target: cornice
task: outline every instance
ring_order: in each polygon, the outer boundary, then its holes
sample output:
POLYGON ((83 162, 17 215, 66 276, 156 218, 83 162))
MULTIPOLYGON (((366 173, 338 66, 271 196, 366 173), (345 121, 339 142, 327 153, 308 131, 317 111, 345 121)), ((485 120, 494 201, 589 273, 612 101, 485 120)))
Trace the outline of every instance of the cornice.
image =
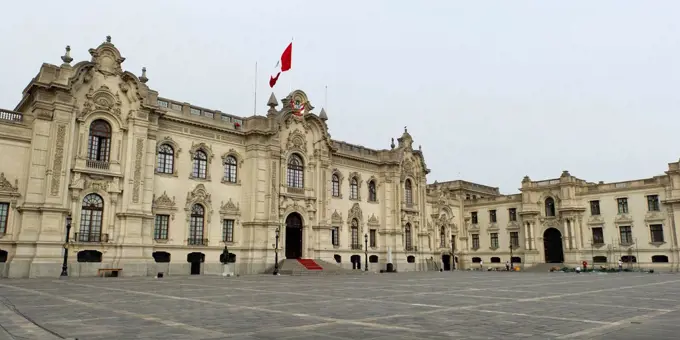
POLYGON ((238 131, 217 126, 197 121, 179 117, 167 115, 160 116, 159 120, 166 120, 187 125, 204 128, 211 130, 217 131, 230 134, 241 137, 245 135, 242 131, 238 131))
POLYGON ((363 158, 359 156, 356 156, 345 153, 340 153, 340 151, 332 151, 331 154, 331 159, 334 157, 342 158, 368 163, 375 165, 381 166, 382 165, 400 165, 400 162, 398 160, 390 161, 378 161, 366 158, 363 158))

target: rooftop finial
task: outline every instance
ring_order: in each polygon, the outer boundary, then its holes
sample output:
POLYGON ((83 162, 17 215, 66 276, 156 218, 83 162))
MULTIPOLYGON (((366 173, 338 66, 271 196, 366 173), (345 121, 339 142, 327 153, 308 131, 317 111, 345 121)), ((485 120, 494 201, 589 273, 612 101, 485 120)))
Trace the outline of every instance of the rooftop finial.
POLYGON ((319 114, 319 118, 322 120, 327 120, 328 118, 327 114, 324 108, 322 108, 319 114))
POLYGON ((407 126, 405 126, 404 129, 404 133, 407 133, 407 126))
POLYGON ((69 64, 73 59, 70 55, 70 50, 71 50, 70 46, 67 45, 65 49, 65 55, 61 57, 62 61, 66 64, 69 64))
POLYGON ((146 75, 146 69, 144 66, 142 69, 142 74, 140 78, 139 79, 142 83, 146 83, 149 80, 146 75))
POLYGON ((273 115, 277 113, 277 110, 274 108, 279 105, 279 104, 273 92, 272 92, 268 100, 267 105, 268 107, 269 105, 268 115, 273 115))
POLYGON ((106 36, 106 41, 107 43, 111 43, 111 36, 109 35, 106 36))
POLYGON ((394 138, 391 138, 391 149, 394 149, 395 147, 394 138))

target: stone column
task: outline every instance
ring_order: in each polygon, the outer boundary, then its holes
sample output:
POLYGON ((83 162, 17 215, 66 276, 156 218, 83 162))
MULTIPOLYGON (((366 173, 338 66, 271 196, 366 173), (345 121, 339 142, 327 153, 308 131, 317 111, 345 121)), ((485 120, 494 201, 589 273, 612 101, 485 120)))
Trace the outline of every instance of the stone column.
POLYGON ((529 222, 524 222, 523 224, 525 232, 525 249, 530 250, 531 248, 530 228, 530 226, 529 222))
POLYGON ((564 229, 564 233, 563 237, 564 241, 565 249, 572 249, 571 242, 571 235, 570 224, 568 218, 565 218, 563 222, 564 229))

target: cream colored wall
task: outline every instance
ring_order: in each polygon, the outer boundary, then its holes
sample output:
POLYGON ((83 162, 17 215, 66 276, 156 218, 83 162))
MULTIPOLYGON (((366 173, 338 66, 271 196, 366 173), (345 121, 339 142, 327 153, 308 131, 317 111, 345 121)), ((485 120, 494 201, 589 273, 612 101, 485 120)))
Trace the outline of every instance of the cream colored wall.
MULTIPOLYGON (((490 257, 500 257, 503 264, 509 260, 510 248, 510 232, 519 232, 519 249, 513 249, 513 256, 520 256, 524 243, 524 236, 522 230, 522 220, 519 214, 521 211, 521 203, 516 201, 496 205, 492 203, 488 204, 480 203, 470 205, 465 207, 467 217, 471 216, 471 212, 477 212, 478 216, 478 223, 475 228, 471 220, 468 226, 468 232, 467 249, 469 249, 469 257, 481 257, 485 264, 490 264, 490 257), (517 220, 514 224, 514 228, 510 228, 509 208, 515 208, 517 212, 517 220), (494 249, 491 248, 491 233, 498 233, 498 248, 494 249), (479 250, 472 249, 472 234, 479 234, 479 250), (491 224, 489 211, 496 209, 496 224, 491 224)), ((488 199, 486 199, 477 201, 483 201, 488 199)))
MULTIPOLYGON (((34 169, 31 172, 27 167, 29 163, 30 145, 26 142, 0 138, 0 153, 5 161, 0 163, 0 173, 2 173, 6 182, 0 183, 0 186, 7 186, 11 186, 10 190, 17 189, 17 193, 25 194, 25 190, 29 175, 32 172, 40 177, 39 169, 34 169)), ((13 242, 20 231, 21 221, 17 212, 17 206, 23 202, 22 198, 5 193, 0 190, 0 203, 10 203, 10 209, 5 234, 0 236, 0 244, 13 242)), ((0 133, 4 131, 4 126, 0 123, 0 133)), ((7 187, 1 189, 8 189, 7 187)))

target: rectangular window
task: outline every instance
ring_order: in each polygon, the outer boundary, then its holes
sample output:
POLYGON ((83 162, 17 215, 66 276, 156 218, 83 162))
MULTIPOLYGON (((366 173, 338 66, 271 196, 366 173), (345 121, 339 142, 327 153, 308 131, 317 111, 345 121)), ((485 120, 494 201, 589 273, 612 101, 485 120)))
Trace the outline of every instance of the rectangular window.
POLYGON ((489 213, 490 222, 492 223, 496 223, 497 222, 496 215, 496 210, 490 210, 489 213))
POLYGON ((516 221, 517 221, 517 212, 516 208, 510 208, 508 209, 509 213, 509 221, 513 222, 516 221))
POLYGON ((590 205, 591 215, 596 216, 600 215, 600 204, 599 200, 592 200, 594 201, 590 201, 590 205))
POLYGON ((8 218, 9 210, 9 203, 0 203, 0 234, 5 234, 7 231, 8 218))
POLYGON ((471 212, 471 223, 474 224, 478 224, 478 213, 476 212, 471 212))
POLYGON ((169 215, 157 215, 155 216, 154 239, 157 240, 168 240, 169 215))
POLYGON ((369 245, 374 248, 377 246, 376 231, 375 229, 370 229, 369 232, 369 245))
POLYGON ((650 225, 651 241, 651 242, 656 243, 663 243, 664 241, 663 226, 660 224, 652 224, 654 225, 650 225))
POLYGON ((233 242, 234 224, 234 220, 230 219, 226 219, 224 220, 223 221, 223 229, 222 238, 223 242, 233 242))
POLYGON ((358 232, 358 228, 356 227, 352 227, 351 230, 351 245, 352 249, 361 249, 360 246, 358 232))
POLYGON ((618 212, 620 214, 627 214, 628 212, 628 203, 627 198, 617 198, 618 212))
POLYGON ((331 237, 332 245, 335 246, 339 246, 339 227, 332 227, 331 232, 331 237))
POLYGON ((603 229, 602 227, 593 227, 592 230, 592 243, 595 245, 600 245, 604 244, 604 240, 603 229))
POLYGON ((491 233, 490 235, 490 239, 491 247, 494 248, 499 248, 499 246, 498 233, 491 233))
POLYGON ((472 249, 479 249, 480 245, 479 244, 479 234, 472 234, 472 249))
POLYGON ((648 207, 648 211, 660 211, 659 198, 659 196, 657 195, 648 195, 647 197, 648 207))
POLYGON ((514 248, 518 248, 519 246, 519 233, 517 232, 510 232, 510 236, 511 246, 514 248))
POLYGON ((632 231, 630 226, 621 226, 619 227, 620 233, 620 243, 623 245, 628 245, 633 244, 632 231))

